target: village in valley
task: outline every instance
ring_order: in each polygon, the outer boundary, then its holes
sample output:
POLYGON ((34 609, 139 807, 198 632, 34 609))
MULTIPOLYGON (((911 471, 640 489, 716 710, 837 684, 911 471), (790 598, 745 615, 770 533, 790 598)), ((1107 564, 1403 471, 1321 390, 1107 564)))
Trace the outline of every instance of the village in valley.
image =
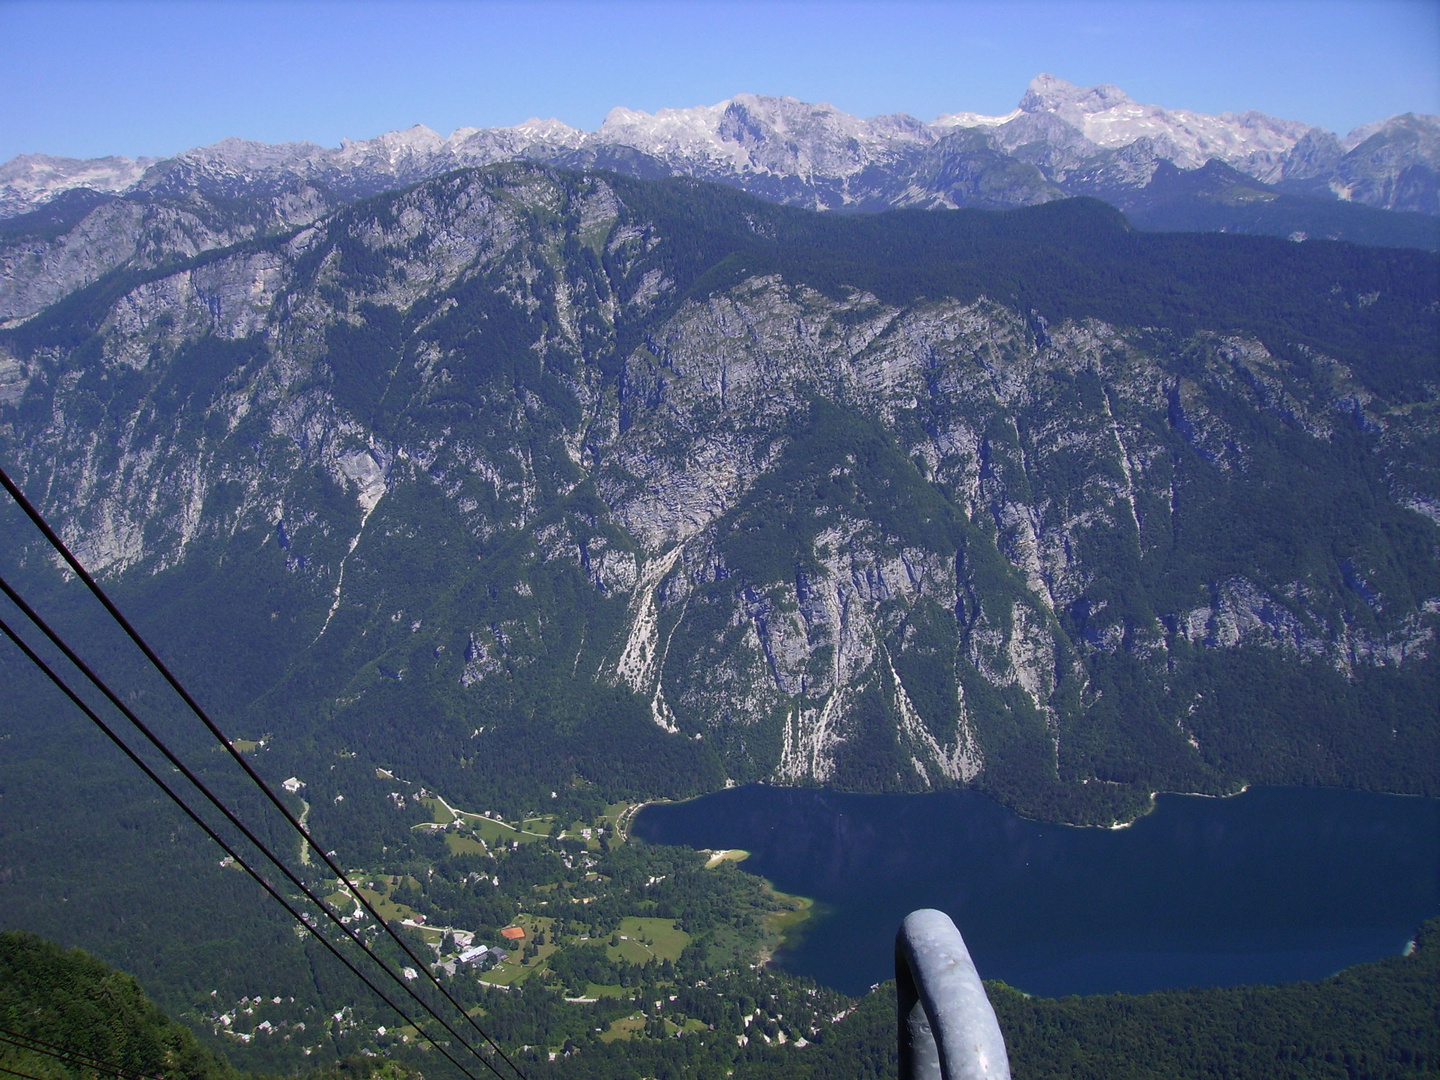
MULTIPOLYGON (((498 929, 492 942, 480 942, 477 930, 442 924, 402 902, 406 893, 422 889, 419 880, 395 874, 369 878, 364 871, 356 871, 326 899, 337 911, 353 902, 353 911, 344 919, 364 924, 369 917, 357 896, 363 895, 381 916, 410 930, 434 952, 433 970, 446 977, 473 975, 483 987, 507 988, 549 969, 547 961, 566 944, 587 945, 592 939, 586 932, 573 933, 563 942, 555 937, 556 915, 539 911, 552 905, 552 898, 538 896, 531 904, 533 911, 518 910, 513 922, 498 929)), ((532 816, 512 825, 490 809, 477 813, 456 809, 441 795, 421 787, 409 798, 429 810, 434 820, 412 826, 413 831, 442 839, 451 857, 481 856, 498 862, 524 845, 539 844, 542 850, 555 856, 576 880, 573 886, 554 900, 589 905, 598 899, 609 878, 598 871, 598 855, 626 839, 624 828, 642 803, 616 803, 592 823, 576 821, 565 827, 554 814, 532 816)), ((611 959, 643 965, 653 960, 676 961, 690 937, 670 920, 630 916, 614 934, 611 959)), ((485 873, 471 870, 464 880, 471 888, 488 884, 485 873)), ((406 795, 398 790, 388 795, 397 808, 405 805, 406 795)), ((377 780, 396 781, 390 770, 376 769, 377 780)), ((490 875, 488 886, 499 889, 499 873, 490 875)), ((605 994, 611 987, 597 987, 594 993, 605 994)), ((578 996, 575 1001, 594 1001, 594 997, 578 996)), ((551 892, 559 883, 547 883, 551 892)))
MULTIPOLYGON (((376 768, 374 776, 391 808, 421 820, 408 826, 411 842, 393 865, 354 868, 323 886, 326 903, 342 922, 378 946, 386 938, 367 905, 409 942, 412 950, 469 1010, 551 1061, 593 1045, 640 1039, 727 1038, 734 1045, 805 1046, 853 1008, 844 996, 770 973, 765 966, 787 932, 794 932, 809 914, 809 901, 776 892, 762 879, 741 870, 745 851, 702 852, 632 842, 626 828, 643 803, 615 802, 587 819, 564 820, 559 813, 534 813, 513 821, 492 810, 461 809, 441 794, 376 768)), ((225 1006, 213 998, 197 1003, 197 1011, 215 1033, 248 1045, 298 1042, 309 1056, 327 1040, 345 1052, 378 1053, 428 1049, 419 1031, 391 1015, 348 1008, 323 1016, 289 999, 259 995, 225 1006)), ((429 981, 395 949, 395 969, 416 987, 429 981)), ((295 928, 298 937, 330 931, 313 918, 295 928)), ((282 786, 298 799, 306 785, 293 777, 282 786)))

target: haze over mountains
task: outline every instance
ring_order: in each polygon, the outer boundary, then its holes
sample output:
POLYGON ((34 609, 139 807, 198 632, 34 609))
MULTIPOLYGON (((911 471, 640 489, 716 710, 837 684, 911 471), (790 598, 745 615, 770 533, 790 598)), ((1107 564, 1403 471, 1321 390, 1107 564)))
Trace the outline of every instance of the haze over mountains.
POLYGON ((447 139, 421 126, 328 150, 310 143, 269 145, 231 138, 163 160, 110 158, 81 161, 26 154, 0 166, 0 325, 26 317, 120 266, 148 266, 311 224, 353 200, 396 189, 460 168, 526 159, 566 169, 605 169, 640 178, 683 176, 731 185, 772 202, 845 212, 907 208, 1015 208, 1078 195, 1104 199, 1142 229, 1250 233, 1294 239, 1329 238, 1382 246, 1440 249, 1440 118, 1408 114, 1363 127, 1345 137, 1253 112, 1214 117, 1138 104, 1112 85, 1084 89, 1041 74, 1011 113, 997 118, 956 112, 927 125, 903 114, 865 119, 792 99, 741 95, 713 106, 645 113, 615 108, 597 133, 586 133, 552 120, 532 120, 511 128, 457 130, 447 139))
POLYGON ((1077 194, 1096 195, 1123 206, 1174 169, 1195 170, 1214 162, 1254 200, 1286 194, 1321 197, 1376 208, 1434 214, 1440 209, 1440 118, 1409 113, 1365 126, 1342 137, 1315 127, 1250 111, 1213 116, 1140 104, 1112 85, 1081 88, 1044 73, 1035 79, 1013 112, 997 117, 961 112, 941 116, 928 125, 903 113, 866 119, 792 99, 741 94, 715 105, 647 113, 616 107, 597 131, 588 133, 554 120, 533 120, 508 128, 460 128, 446 138, 422 125, 329 149, 309 143, 263 144, 232 138, 166 159, 67 159, 25 154, 0 167, 0 214, 13 217, 69 191, 230 194, 263 186, 283 190, 300 182, 318 184, 342 198, 372 194, 459 168, 525 158, 561 166, 610 168, 641 177, 682 175, 728 183, 774 201, 827 209, 871 210, 889 207, 1014 207, 1077 194))

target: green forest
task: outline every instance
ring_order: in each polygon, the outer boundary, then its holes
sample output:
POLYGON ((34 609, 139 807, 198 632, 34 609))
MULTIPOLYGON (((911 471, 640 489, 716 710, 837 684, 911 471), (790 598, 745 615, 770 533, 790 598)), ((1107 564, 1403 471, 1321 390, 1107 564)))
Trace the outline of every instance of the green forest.
MULTIPOLYGON (((307 863, 304 876, 371 937, 382 930, 352 906, 361 891, 534 1077, 883 1077, 894 1072, 891 988, 853 1000, 764 963, 807 909, 727 858, 629 841, 622 821, 633 806, 776 777, 797 753, 792 717, 815 716, 843 634, 822 641, 815 587, 848 543, 854 560, 828 583, 874 600, 874 661, 845 688, 847 709, 826 767, 793 781, 856 791, 906 791, 965 782, 1027 817, 1105 827, 1135 819, 1161 790, 1225 794, 1248 784, 1329 785, 1434 796, 1440 789, 1440 572, 1434 520, 1440 366, 1440 258, 1428 252, 1239 236, 1140 232, 1111 206, 1080 198, 1014 211, 827 216, 773 205, 716 185, 506 166, 458 173, 346 207, 313 227, 151 267, 124 266, 0 335, 28 381, 22 398, 0 406, 0 454, 67 534, 103 560, 105 585, 263 776, 347 868, 344 882, 307 863), (219 292, 199 299, 209 321, 125 316, 178 278, 201 282, 253 258, 284 271, 263 320, 221 325, 219 292), (699 391, 724 323, 728 364, 792 361, 863 340, 834 371, 762 391, 727 412, 699 391), (694 532, 647 535, 641 506, 687 495, 691 465, 739 429, 749 443, 712 476, 694 532), (441 281, 453 223, 481 203, 505 220, 472 263, 441 281), (906 334, 925 364, 912 394, 861 384, 906 334), (1245 595, 1259 645, 1184 620, 1245 595), (968 730, 975 773, 927 771, 914 754, 925 738, 954 747, 968 730), (628 682, 619 665, 653 601, 654 674, 628 682), (767 633, 788 619, 808 654, 792 673, 767 633), (945 588, 911 596, 876 569, 882 563, 945 588), (1072 519, 1047 568, 1025 544, 1072 519), (1080 568, 1071 593, 1046 584, 1056 562, 1080 568), (746 712, 747 693, 782 684, 768 707, 746 712), (502 946, 478 967, 459 959, 468 945, 502 946), (604 193, 619 207, 597 227, 589 214, 604 193), (665 555, 672 569, 632 592, 665 555), (434 220, 405 235, 418 205, 434 220), (744 322, 769 303, 774 325, 744 322), (966 343, 966 319, 992 336, 966 343)), ((7 1027, 174 1080, 313 1075, 318 1080, 454 1079, 413 1027, 366 997, 307 927, 276 915, 264 896, 8 648, 0 652, 0 923, 88 949, 113 966, 21 933, 6 933, 0 999, 7 1027)), ((1440 1076, 1440 931, 1429 923, 1412 952, 1312 984, 1045 1000, 991 987, 1018 1076, 1440 1076)), ((298 858, 295 842, 7 504, 0 508, 0 567, 269 842, 298 858)), ((67 1070, 13 1046, 0 1061, 45 1080, 67 1070)))
MULTIPOLYGON (((1006 1040, 1015 1080, 1059 1078, 1290 1078, 1416 1078, 1440 1076, 1440 920, 1422 926, 1410 955, 1357 966, 1318 983, 1037 1000, 996 982, 986 985, 1006 1040)), ((718 1077, 884 1080, 895 1075, 893 982, 857 1001, 839 1004, 839 1020, 816 1016, 814 1005, 836 1010, 837 1002, 774 972, 729 979, 686 960, 686 974, 708 976, 704 986, 665 996, 667 981, 641 977, 635 1002, 660 992, 660 1007, 624 1005, 606 1011, 560 1004, 544 994, 509 995, 484 1017, 508 1039, 537 1038, 557 1045, 557 1055, 519 1052, 519 1066, 531 1077, 718 1077), (804 1045, 781 1045, 779 1035, 807 1024, 813 1026, 804 1045), (596 1020, 617 1038, 590 1038, 596 1020), (556 1014, 567 1010, 582 1023, 555 1023, 556 1014)), ((25 932, 0 933, 0 1032, 170 1080, 246 1080, 223 1056, 202 1047, 188 1029, 169 1019, 145 997, 134 980, 76 949, 65 950, 25 932)), ((307 1080, 408 1080, 449 1074, 427 1055, 401 1052, 366 1058, 360 1055, 319 1060, 298 1075, 307 1080)), ((11 1043, 0 1054, 0 1066, 46 1080, 74 1080, 87 1072, 11 1043)))

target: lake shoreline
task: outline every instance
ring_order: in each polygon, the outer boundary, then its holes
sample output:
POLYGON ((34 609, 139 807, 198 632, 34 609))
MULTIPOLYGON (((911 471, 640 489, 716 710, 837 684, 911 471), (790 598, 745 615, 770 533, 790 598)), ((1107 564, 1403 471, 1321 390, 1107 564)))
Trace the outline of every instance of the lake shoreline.
POLYGON ((1149 792, 1145 808, 1130 818, 1115 819, 1109 823, 1079 822, 1030 815, 1011 807, 988 792, 966 783, 914 792, 854 791, 820 785, 793 786, 774 784, 761 780, 743 786, 728 782, 726 786, 681 799, 655 798, 632 805, 625 817, 625 838, 628 839, 628 827, 645 807, 686 805, 730 791, 750 787, 789 792, 814 792, 827 795, 871 797, 888 797, 900 795, 915 797, 942 796, 959 792, 970 792, 991 800, 1022 820, 1083 830, 1117 831, 1127 829, 1154 813, 1159 797, 1165 795, 1221 800, 1228 800, 1245 794, 1256 787, 1362 793, 1401 798, 1434 798, 1421 793, 1326 785, 1259 785, 1246 781, 1233 791, 1209 792, 1160 789, 1149 792))
POLYGON ((778 892, 812 901, 808 916, 783 932, 771 962, 850 994, 890 975, 895 927, 911 909, 936 906, 956 919, 983 975, 1042 996, 1314 980, 1359 962, 1399 953, 1422 921, 1440 911, 1440 800, 1329 788, 1248 787, 1228 794, 1155 792, 1150 812, 1121 828, 1070 826, 1024 818, 974 789, 907 795, 851 795, 816 789, 755 785, 656 807, 633 822, 636 838, 715 852, 749 851, 745 866, 778 892))

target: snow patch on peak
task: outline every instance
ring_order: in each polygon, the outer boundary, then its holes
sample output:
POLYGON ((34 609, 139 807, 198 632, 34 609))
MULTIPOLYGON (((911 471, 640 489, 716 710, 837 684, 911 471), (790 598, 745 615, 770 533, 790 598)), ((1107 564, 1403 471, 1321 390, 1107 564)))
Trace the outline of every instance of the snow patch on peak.
POLYGON ((925 124, 903 113, 865 119, 844 112, 827 103, 807 103, 791 97, 774 97, 744 93, 713 105, 682 109, 663 109, 653 114, 625 108, 612 109, 598 132, 586 141, 593 145, 622 144, 683 165, 810 177, 818 174, 839 177, 848 176, 905 147, 933 143, 936 134, 925 124))
POLYGON ((94 159, 77 159, 38 154, 19 155, 0 166, 0 184, 18 193, 42 201, 51 193, 78 188, 85 188, 105 192, 121 192, 133 186, 158 159, 150 158, 133 159, 116 156, 94 159))
MULTIPOLYGON (((1253 111, 1210 115, 1140 103, 1112 84, 1081 87, 1044 72, 1031 81, 1016 110, 997 116, 971 112, 944 113, 929 125, 903 113, 862 119, 827 104, 745 92, 711 105, 646 111, 617 106, 590 134, 555 119, 531 118, 507 128, 459 127, 446 138, 422 124, 328 149, 309 142, 267 144, 232 138, 163 160, 112 157, 87 161, 26 154, 0 166, 0 220, 26 212, 75 187, 119 194, 143 186, 171 196, 195 189, 230 196, 256 183, 281 191, 298 182, 324 182, 345 198, 387 190, 456 168, 520 160, 626 168, 627 151, 639 151, 663 172, 737 184, 768 198, 816 206, 955 205, 954 192, 929 190, 955 163, 996 152, 1017 157, 1058 185, 1073 177, 1123 188, 1144 187, 1164 160, 1189 171, 1215 160, 1263 182, 1286 180, 1325 183, 1365 204, 1396 208, 1430 197, 1397 179, 1409 167, 1440 170, 1440 118, 1410 114, 1358 128, 1341 141, 1317 128, 1253 111), (1341 160, 1365 142, 1356 160, 1341 160)), ((1020 202, 1033 197, 1032 185, 1020 184, 1020 202)))
POLYGON ((640 149, 663 145, 686 146, 713 140, 720 120, 731 101, 727 100, 714 105, 683 108, 663 108, 653 113, 617 106, 608 113, 596 135, 599 141, 621 141, 640 149))
POLYGON ((406 129, 384 133, 370 140, 354 141, 346 139, 335 157, 339 162, 373 161, 378 159, 392 165, 403 158, 429 156, 444 152, 448 146, 447 140, 438 133, 421 123, 406 129))
POLYGON ((652 113, 620 107, 612 109, 597 132, 586 141, 598 146, 615 145, 628 146, 656 157, 677 159, 684 162, 743 169, 751 164, 742 145, 726 140, 720 133, 720 125, 731 102, 727 100, 713 105, 687 108, 665 108, 652 113))
POLYGON ((939 116, 931 123, 934 128, 996 127, 1006 124, 1018 118, 1023 114, 1021 109, 1017 108, 1008 113, 1000 116, 993 116, 970 112, 960 112, 939 116))
POLYGON ((375 141, 390 146, 429 150, 438 149, 446 140, 435 131, 424 124, 416 124, 406 129, 390 132, 380 136, 375 141))
MULTIPOLYGON (((554 118, 543 119, 532 117, 519 124, 502 129, 530 142, 543 142, 573 147, 578 146, 585 136, 584 132, 554 118)), ((467 129, 473 132, 477 129, 467 129)))
POLYGON ((1214 158, 1267 182, 1279 177, 1285 155, 1314 128, 1304 122, 1283 120, 1255 111, 1210 115, 1138 103, 1117 87, 1106 85, 1081 88, 1045 73, 1033 80, 1019 107, 1025 115, 1052 115, 1076 128, 1086 139, 1104 149, 1126 147, 1144 138, 1152 141, 1156 154, 1186 170, 1200 167, 1214 158))

